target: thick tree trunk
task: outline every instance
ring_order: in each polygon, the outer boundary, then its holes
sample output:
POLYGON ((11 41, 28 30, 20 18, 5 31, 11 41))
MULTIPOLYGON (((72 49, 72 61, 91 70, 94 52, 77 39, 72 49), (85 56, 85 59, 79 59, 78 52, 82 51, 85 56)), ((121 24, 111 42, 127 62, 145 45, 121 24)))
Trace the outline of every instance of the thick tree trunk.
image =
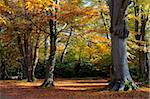
POLYGON ((119 37, 114 35, 113 33, 111 37, 112 41, 112 52, 113 66, 112 81, 112 90, 128 90, 126 84, 129 83, 134 84, 130 86, 134 86, 133 87, 135 86, 133 81, 131 77, 129 72, 127 60, 126 49, 126 39, 119 38, 119 37))
MULTIPOLYGON (((55 65, 55 61, 56 49, 56 41, 57 37, 56 32, 56 22, 54 22, 51 18, 49 22, 50 30, 50 52, 49 61, 48 59, 49 63, 47 65, 46 69, 46 73, 44 83, 40 86, 45 87, 49 87, 53 86, 54 76, 53 72, 54 72, 55 65)), ((51 15, 52 17, 52 12, 51 15)))
POLYGON ((112 80, 110 84, 111 88, 111 89, 116 91, 121 90, 136 89, 136 85, 134 83, 130 75, 128 67, 126 51, 126 39, 128 36, 128 30, 126 20, 125 18, 128 4, 128 0, 109 0, 110 13, 111 19, 111 30, 110 28, 112 35, 111 33, 112 50, 112 58, 113 64, 112 69, 112 80))
POLYGON ((72 35, 72 28, 71 28, 69 36, 65 45, 65 47, 60 58, 60 62, 63 63, 65 55, 67 51, 67 48, 69 44, 70 39, 72 35))
MULTIPOLYGON (((49 61, 48 59, 49 63, 47 64, 46 71, 45 79, 42 85, 40 86, 45 87, 49 87, 54 86, 53 81, 54 83, 54 74, 55 62, 56 48, 57 33, 57 23, 55 19, 55 21, 51 19, 49 20, 50 34, 50 52, 49 61)), ((50 12, 50 16, 53 16, 57 19, 56 14, 54 15, 52 14, 54 13, 50 12)), ((54 0, 57 5, 59 2, 59 0, 54 0)), ((56 12, 58 11, 56 7, 55 9, 56 13, 58 13, 56 12)))

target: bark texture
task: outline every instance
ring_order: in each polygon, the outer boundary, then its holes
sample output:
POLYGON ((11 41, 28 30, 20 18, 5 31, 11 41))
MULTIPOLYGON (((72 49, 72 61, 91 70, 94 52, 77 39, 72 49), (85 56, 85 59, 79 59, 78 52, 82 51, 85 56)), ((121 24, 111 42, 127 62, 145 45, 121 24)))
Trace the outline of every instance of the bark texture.
POLYGON ((136 40, 137 40, 140 42, 138 43, 139 47, 138 53, 139 63, 138 70, 137 72, 138 76, 142 78, 147 76, 148 78, 149 72, 148 59, 147 55, 148 57, 148 51, 144 50, 147 49, 147 45, 146 34, 146 27, 148 19, 148 16, 141 13, 143 13, 142 7, 141 9, 137 4, 138 4, 138 1, 135 1, 134 3, 134 7, 135 15, 136 17, 140 17, 141 14, 141 22, 139 22, 136 18, 135 21, 135 31, 137 34, 135 36, 136 40))
POLYGON ((110 84, 112 90, 118 91, 119 90, 123 91, 126 90, 132 89, 136 89, 136 86, 133 81, 129 72, 127 60, 126 49, 126 39, 128 36, 128 30, 126 18, 127 14, 128 0, 109 0, 110 13, 111 19, 111 26, 110 30, 111 34, 112 50, 112 59, 113 63, 112 68, 112 80, 110 84))
POLYGON ((27 69, 26 71, 25 60, 25 55, 23 47, 22 39, 21 38, 21 34, 19 32, 17 38, 18 43, 18 47, 20 54, 21 57, 20 62, 22 66, 21 65, 21 70, 23 73, 23 79, 27 78, 26 77, 26 73, 27 69))
MULTIPOLYGON (((40 86, 45 87, 49 87, 53 86, 54 76, 53 72, 54 72, 55 65, 55 61, 56 49, 56 40, 57 38, 56 31, 57 33, 56 28, 56 22, 55 22, 51 19, 49 20, 50 32, 50 55, 48 61, 48 63, 46 67, 46 72, 45 79, 42 85, 40 86)), ((52 16, 53 16, 52 12, 51 15, 52 16)))
POLYGON ((48 59, 48 36, 46 34, 44 37, 44 61, 45 67, 46 67, 48 59))
POLYGON ((32 68, 32 78, 31 78, 33 82, 35 79, 35 69, 37 65, 39 57, 39 53, 40 41, 40 33, 38 33, 37 36, 36 43, 34 49, 34 55, 33 53, 34 57, 33 55, 32 68))
MULTIPOLYGON (((57 29, 57 23, 56 19, 55 21, 51 19, 49 21, 50 32, 50 36, 49 34, 50 38, 50 55, 48 61, 48 63, 46 67, 46 72, 45 79, 42 85, 41 86, 41 87, 45 87, 48 88, 55 85, 53 84, 54 82, 54 76, 55 62, 56 48, 57 32, 58 34, 57 29)), ((51 12, 50 11, 50 16, 55 16, 53 17, 57 18, 56 14, 54 14, 51 12)), ((56 4, 59 4, 59 0, 54 0, 56 4)), ((57 10, 59 9, 55 8, 56 13, 59 11, 57 10)))
POLYGON ((147 68, 148 80, 150 83, 150 33, 147 32, 146 35, 146 40, 147 44, 146 42, 147 52, 147 68))
POLYGON ((68 37, 67 41, 65 45, 65 47, 60 58, 60 62, 63 63, 65 55, 67 51, 67 48, 69 44, 70 39, 72 35, 72 27, 70 30, 70 33, 68 37))
POLYGON ((140 47, 139 52, 139 73, 141 77, 145 77, 147 75, 148 77, 148 71, 147 64, 148 66, 147 61, 148 63, 147 58, 147 51, 145 50, 146 48, 146 38, 145 40, 146 34, 146 25, 148 20, 148 16, 142 15, 141 18, 141 25, 139 39, 140 43, 139 44, 139 49, 140 47))
POLYGON ((35 80, 35 76, 34 74, 36 66, 38 62, 39 45, 40 41, 40 33, 37 33, 36 43, 34 47, 33 44, 33 42, 31 36, 31 34, 29 33, 24 33, 23 36, 23 42, 22 44, 22 39, 20 34, 19 33, 17 38, 18 40, 18 50, 19 48, 21 58, 20 61, 22 65, 23 77, 23 78, 27 78, 28 82, 31 82, 35 80))

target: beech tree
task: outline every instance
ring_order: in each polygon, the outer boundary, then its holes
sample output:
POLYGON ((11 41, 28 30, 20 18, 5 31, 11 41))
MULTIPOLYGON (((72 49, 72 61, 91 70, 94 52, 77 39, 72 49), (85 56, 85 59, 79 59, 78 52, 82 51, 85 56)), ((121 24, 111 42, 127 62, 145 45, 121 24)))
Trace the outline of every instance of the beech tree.
MULTIPOLYGON (((40 86, 45 87, 49 87, 53 86, 54 76, 53 71, 54 73, 55 63, 56 48, 56 42, 58 33, 57 35, 57 24, 56 20, 51 19, 49 19, 48 24, 49 22, 50 36, 49 34, 50 40, 50 55, 48 61, 48 65, 47 63, 46 70, 45 79, 42 85, 40 86)), ((50 17, 54 17, 56 19, 56 14, 58 10, 59 9, 55 8, 54 9, 56 13, 54 14, 50 9, 49 15, 50 17)), ((59 0, 54 0, 55 4, 58 4, 59 0)))
POLYGON ((127 9, 129 1, 130 0, 109 0, 110 15, 111 19, 111 26, 110 30, 111 34, 112 50, 112 60, 113 64, 112 69, 112 80, 110 84, 112 90, 118 91, 119 90, 124 90, 135 89, 137 88, 132 79, 128 68, 127 58, 126 51, 126 38, 127 38, 129 33, 127 25, 127 18, 126 20, 127 13, 127 9))

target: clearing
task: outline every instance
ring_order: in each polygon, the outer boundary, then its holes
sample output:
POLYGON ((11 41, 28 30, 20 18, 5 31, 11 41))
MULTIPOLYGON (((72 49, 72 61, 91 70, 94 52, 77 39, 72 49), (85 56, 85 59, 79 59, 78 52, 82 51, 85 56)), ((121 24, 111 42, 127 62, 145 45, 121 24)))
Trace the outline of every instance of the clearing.
POLYGON ((0 80, 0 99, 149 99, 150 88, 148 86, 146 87, 141 87, 137 90, 130 91, 126 92, 116 92, 112 91, 102 90, 104 88, 108 85, 108 80, 106 79, 99 79, 85 78, 83 79, 55 79, 55 84, 54 82, 55 87, 51 88, 40 88, 37 86, 41 85, 42 81, 43 80, 38 80, 34 82, 30 82, 14 80, 0 80))

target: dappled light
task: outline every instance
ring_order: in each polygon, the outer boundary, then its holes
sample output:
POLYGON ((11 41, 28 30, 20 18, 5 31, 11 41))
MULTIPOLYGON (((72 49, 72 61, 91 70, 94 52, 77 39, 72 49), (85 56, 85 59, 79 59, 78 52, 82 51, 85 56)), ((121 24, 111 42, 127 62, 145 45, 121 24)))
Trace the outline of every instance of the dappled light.
POLYGON ((50 88, 46 89, 38 87, 42 82, 42 80, 38 80, 35 82, 34 83, 22 81, 10 80, 0 81, 0 87, 1 97, 8 97, 5 99, 40 99, 38 98, 47 99, 47 98, 52 99, 49 97, 53 97, 53 99, 71 99, 69 98, 78 99, 88 99, 86 98, 95 99, 108 99, 112 98, 119 99, 131 99, 129 98, 136 99, 148 99, 150 88, 146 87, 142 87, 136 91, 120 92, 116 92, 105 90, 101 90, 108 86, 108 84, 107 79, 101 79, 93 80, 91 79, 85 80, 79 79, 81 80, 73 79, 70 80, 66 79, 56 79, 55 84, 54 82, 55 87, 50 88), (102 91, 99 91, 100 90, 102 91))
POLYGON ((60 81, 54 82, 54 86, 58 89, 69 90, 73 90, 71 91, 76 90, 80 91, 83 90, 87 90, 100 89, 104 88, 108 86, 108 81, 106 80, 65 80, 67 81, 63 80, 65 81, 60 81))
POLYGON ((150 68, 150 25, 150 0, 0 0, 0 99, 146 99, 150 98, 150 74, 149 76, 150 68))

